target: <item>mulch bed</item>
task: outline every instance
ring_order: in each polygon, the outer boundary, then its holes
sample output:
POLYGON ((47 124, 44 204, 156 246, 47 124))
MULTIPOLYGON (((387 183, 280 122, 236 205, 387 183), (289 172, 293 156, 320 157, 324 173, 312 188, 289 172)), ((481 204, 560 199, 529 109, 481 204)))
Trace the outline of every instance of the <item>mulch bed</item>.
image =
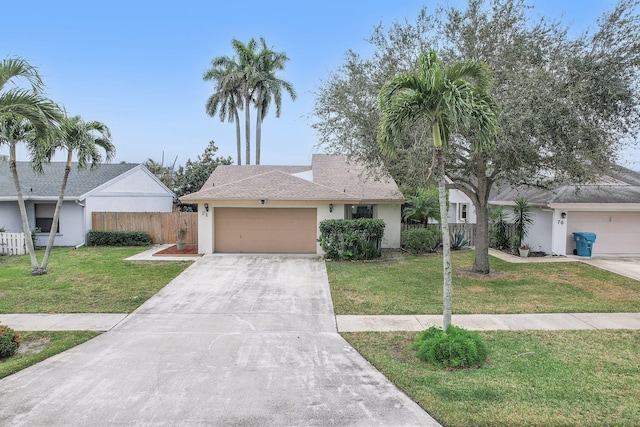
POLYGON ((187 245, 183 251, 178 250, 177 245, 173 245, 153 254, 153 256, 191 256, 198 255, 198 249, 197 245, 187 245))

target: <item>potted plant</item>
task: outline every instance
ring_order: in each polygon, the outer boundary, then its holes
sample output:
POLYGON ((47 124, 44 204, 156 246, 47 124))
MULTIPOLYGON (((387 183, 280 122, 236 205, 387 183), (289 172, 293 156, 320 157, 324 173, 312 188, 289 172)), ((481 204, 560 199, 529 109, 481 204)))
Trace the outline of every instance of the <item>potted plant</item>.
POLYGON ((530 247, 526 244, 522 244, 519 249, 519 253, 520 257, 528 257, 530 249, 530 247))
POLYGON ((188 231, 187 225, 185 220, 185 224, 178 229, 177 244, 177 248, 180 252, 181 251, 185 250, 186 246, 186 241, 185 241, 188 231))

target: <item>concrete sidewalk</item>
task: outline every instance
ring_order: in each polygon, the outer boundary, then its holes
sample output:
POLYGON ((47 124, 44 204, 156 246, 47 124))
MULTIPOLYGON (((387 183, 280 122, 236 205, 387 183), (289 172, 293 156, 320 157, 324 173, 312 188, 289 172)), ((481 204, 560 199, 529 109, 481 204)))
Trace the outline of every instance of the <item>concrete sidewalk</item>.
MULTIPOLYGON (((640 329, 640 313, 556 313, 552 314, 488 314, 452 315, 452 324, 466 329, 479 331, 500 330, 573 330, 596 329, 640 329)), ((336 320, 338 332, 393 331, 420 331, 433 326, 442 326, 442 315, 337 315, 336 320)))
MULTIPOLYGON (((471 330, 569 330, 592 329, 640 329, 640 313, 555 313, 551 314, 490 314, 452 315, 453 324, 471 330)), ((126 318, 128 314, 89 314, 0 314, 0 323, 19 331, 65 331, 76 330, 107 331, 112 329, 126 318)), ((335 315, 338 332, 385 331, 419 331, 434 326, 442 326, 442 315, 335 315)))

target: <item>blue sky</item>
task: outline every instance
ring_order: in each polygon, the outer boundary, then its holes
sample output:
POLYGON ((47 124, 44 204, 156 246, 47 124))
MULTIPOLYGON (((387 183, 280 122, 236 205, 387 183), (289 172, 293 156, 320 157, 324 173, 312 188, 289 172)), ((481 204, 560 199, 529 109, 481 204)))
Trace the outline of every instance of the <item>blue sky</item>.
MULTIPOLYGON (((212 90, 212 84, 201 79, 213 56, 233 54, 229 43, 233 37, 245 42, 252 37, 264 36, 268 44, 276 50, 286 52, 290 59, 281 77, 290 81, 299 93, 295 103, 285 98, 281 117, 276 119, 272 113, 263 123, 262 164, 308 164, 312 153, 322 151, 316 147, 316 135, 309 125, 314 102, 313 91, 343 62, 344 54, 349 48, 366 55, 371 49, 365 40, 377 24, 389 24, 396 20, 413 19, 423 5, 458 5, 463 0, 415 1, 370 0, 366 2, 326 0, 319 2, 285 1, 258 2, 251 0, 232 2, 183 0, 178 2, 122 0, 111 0, 106 2, 33 0, 4 4, 0 57, 21 56, 39 69, 47 86, 47 95, 66 108, 70 115, 80 115, 86 120, 97 120, 109 125, 117 150, 116 161, 141 162, 149 158, 159 161, 164 151, 166 164, 177 156, 177 165, 200 155, 210 140, 215 140, 221 155, 235 157, 235 126, 206 115, 204 105, 212 90)), ((528 0, 534 7, 532 14, 564 19, 576 33, 595 27, 597 18, 615 4, 615 0, 528 0)), ((640 170, 640 149, 627 152, 628 165, 640 170)), ((26 161, 25 152, 19 152, 21 159, 26 161)), ((0 148, 0 154, 7 154, 7 148, 0 148)))

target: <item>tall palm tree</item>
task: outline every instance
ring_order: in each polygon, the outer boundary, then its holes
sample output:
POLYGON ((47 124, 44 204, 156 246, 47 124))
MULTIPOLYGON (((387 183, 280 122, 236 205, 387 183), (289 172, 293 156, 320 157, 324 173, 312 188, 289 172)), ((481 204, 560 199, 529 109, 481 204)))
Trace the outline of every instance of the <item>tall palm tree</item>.
POLYGON ((261 38, 261 50, 258 54, 256 60, 256 72, 254 75, 255 79, 252 83, 255 89, 254 104, 256 108, 256 164, 260 164, 261 150, 261 128, 262 122, 268 112, 272 99, 276 106, 276 118, 281 115, 282 95, 283 88, 288 93, 292 100, 295 100, 297 95, 291 83, 278 77, 275 73, 284 69, 285 64, 289 59, 285 52, 276 52, 268 48, 264 39, 265 38, 261 38))
POLYGON ((57 201, 48 241, 39 274, 46 274, 49 256, 54 243, 68 178, 71 170, 73 155, 77 156, 78 169, 95 168, 103 161, 110 161, 115 154, 115 148, 111 141, 111 136, 109 128, 101 122, 94 121, 86 122, 79 116, 63 119, 60 128, 46 152, 46 157, 50 159, 57 150, 66 151, 67 158, 59 197, 57 201), (106 154, 103 156, 100 149, 106 154))
POLYGON ((235 60, 227 56, 222 56, 213 59, 211 68, 205 72, 203 79, 206 81, 215 81, 215 91, 208 99, 206 105, 206 111, 209 116, 214 117, 217 113, 221 121, 235 122, 236 130, 237 154, 237 164, 241 165, 241 134, 239 113, 238 111, 243 108, 242 95, 242 83, 243 81, 239 72, 239 66, 235 60))
POLYGON ((432 139, 437 161, 438 171, 437 175, 443 245, 443 268, 444 272, 443 295, 443 330, 447 330, 451 322, 452 304, 452 282, 450 236, 448 231, 444 155, 443 150, 447 145, 452 133, 462 126, 470 128, 477 132, 484 144, 491 143, 497 128, 497 106, 487 92, 489 77, 486 65, 475 61, 459 62, 447 67, 439 60, 434 49, 420 55, 415 72, 395 76, 384 85, 379 94, 379 105, 381 112, 381 119, 378 132, 378 140, 384 154, 394 155, 396 146, 401 140, 404 127, 421 121, 431 128, 432 139))
POLYGON ((29 121, 9 114, 0 115, 0 146, 5 144, 9 146, 10 168, 16 190, 18 201, 18 205, 21 216, 22 226, 28 253, 30 257, 32 270, 38 269, 38 262, 36 256, 27 215, 26 208, 17 170, 16 157, 16 144, 21 143, 26 144, 27 148, 31 153, 35 153, 36 137, 36 133, 33 127, 29 121))
MULTIPOLYGON (((32 161, 37 159, 33 157, 39 155, 38 144, 55 128, 62 117, 62 113, 57 105, 43 95, 44 84, 37 70, 21 58, 11 58, 0 61, 0 134, 0 145, 5 144, 9 145, 10 155, 10 167, 17 193, 18 201, 27 248, 31 259, 32 271, 37 271, 38 265, 33 244, 27 215, 17 169, 16 144, 25 142, 32 156, 32 161), (27 84, 27 89, 15 85, 7 89, 9 83, 14 83, 23 79, 27 84)), ((33 162, 35 170, 41 172, 41 162, 33 162)))

